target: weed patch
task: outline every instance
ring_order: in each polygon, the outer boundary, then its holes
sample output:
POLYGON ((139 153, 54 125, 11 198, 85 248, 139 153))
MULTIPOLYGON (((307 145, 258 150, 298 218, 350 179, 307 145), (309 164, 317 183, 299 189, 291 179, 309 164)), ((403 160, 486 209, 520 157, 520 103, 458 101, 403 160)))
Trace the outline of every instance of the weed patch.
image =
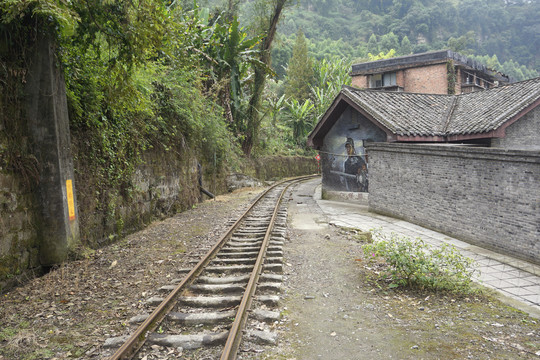
POLYGON ((374 230, 373 235, 375 242, 363 245, 364 254, 370 263, 378 263, 381 269, 380 276, 390 282, 389 288, 404 286, 411 288, 442 290, 460 294, 468 294, 478 290, 472 287, 472 276, 476 271, 473 267, 475 261, 462 255, 453 245, 445 244, 438 248, 428 245, 422 240, 399 236, 395 234, 389 236, 374 230))

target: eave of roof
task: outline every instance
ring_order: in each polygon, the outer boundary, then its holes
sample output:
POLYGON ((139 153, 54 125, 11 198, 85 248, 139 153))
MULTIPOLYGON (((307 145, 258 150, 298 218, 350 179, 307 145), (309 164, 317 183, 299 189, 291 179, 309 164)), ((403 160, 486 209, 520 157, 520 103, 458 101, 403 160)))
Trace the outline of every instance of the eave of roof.
POLYGON ((514 118, 518 119, 538 105, 538 101, 540 97, 540 78, 536 78, 487 90, 459 95, 459 105, 453 114, 450 127, 447 129, 448 135, 463 134, 470 134, 488 132, 499 128, 514 118))
POLYGON ((368 114, 365 110, 343 93, 343 89, 336 97, 333 102, 308 136, 307 144, 311 147, 318 148, 322 145, 322 141, 325 135, 331 128, 339 118, 348 106, 350 106, 362 114, 380 128, 387 134, 387 137, 392 137, 393 133, 390 129, 386 128, 384 124, 379 123, 368 114))

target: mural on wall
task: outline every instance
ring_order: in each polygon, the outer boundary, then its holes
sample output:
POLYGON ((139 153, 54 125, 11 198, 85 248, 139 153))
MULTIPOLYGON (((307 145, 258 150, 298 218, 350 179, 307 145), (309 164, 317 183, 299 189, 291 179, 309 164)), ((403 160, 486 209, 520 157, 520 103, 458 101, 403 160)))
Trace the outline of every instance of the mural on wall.
POLYGON ((327 189, 336 191, 359 192, 368 192, 369 176, 368 172, 369 166, 368 157, 364 147, 366 143, 374 141, 386 141, 386 135, 383 131, 357 113, 347 109, 325 137, 322 151, 321 151, 323 182, 323 186, 327 189))
POLYGON ((347 137, 342 140, 343 153, 327 153, 325 157, 329 160, 327 166, 322 168, 325 170, 327 183, 332 183, 332 187, 336 190, 355 192, 368 192, 368 163, 363 144, 364 140, 347 137))

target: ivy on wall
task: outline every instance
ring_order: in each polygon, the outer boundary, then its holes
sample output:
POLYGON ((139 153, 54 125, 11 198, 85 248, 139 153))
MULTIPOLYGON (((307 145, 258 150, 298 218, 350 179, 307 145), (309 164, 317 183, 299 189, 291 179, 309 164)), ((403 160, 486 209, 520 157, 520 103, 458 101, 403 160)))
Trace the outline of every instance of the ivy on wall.
POLYGON ((447 92, 452 95, 456 93, 456 89, 455 91, 457 79, 457 74, 456 69, 452 60, 448 60, 450 61, 447 61, 447 92))

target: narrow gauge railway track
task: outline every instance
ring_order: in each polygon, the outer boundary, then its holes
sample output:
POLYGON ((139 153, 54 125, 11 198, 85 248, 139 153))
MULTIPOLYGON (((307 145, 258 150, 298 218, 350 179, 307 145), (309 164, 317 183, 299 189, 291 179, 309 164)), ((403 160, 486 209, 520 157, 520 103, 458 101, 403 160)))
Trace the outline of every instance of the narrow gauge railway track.
MULTIPOLYGON (((279 296, 275 294, 280 288, 282 277, 282 249, 286 226, 286 213, 281 202, 288 188, 293 184, 313 177, 307 176, 278 183, 261 194, 245 212, 193 268, 178 270, 187 274, 176 286, 164 286, 161 290, 170 291, 166 299, 156 298, 151 300, 158 304, 149 316, 141 316, 139 326, 109 359, 113 360, 122 359, 143 358, 148 348, 183 349, 189 351, 207 346, 211 347, 209 358, 235 359, 242 339, 243 329, 248 317, 264 322, 272 322, 279 319, 279 312, 267 310, 276 307, 279 296), (250 311, 253 302, 257 305, 257 310, 250 311)), ((254 333, 268 340, 274 335, 254 330, 254 333)), ((166 353, 157 357, 166 358, 166 353)))

